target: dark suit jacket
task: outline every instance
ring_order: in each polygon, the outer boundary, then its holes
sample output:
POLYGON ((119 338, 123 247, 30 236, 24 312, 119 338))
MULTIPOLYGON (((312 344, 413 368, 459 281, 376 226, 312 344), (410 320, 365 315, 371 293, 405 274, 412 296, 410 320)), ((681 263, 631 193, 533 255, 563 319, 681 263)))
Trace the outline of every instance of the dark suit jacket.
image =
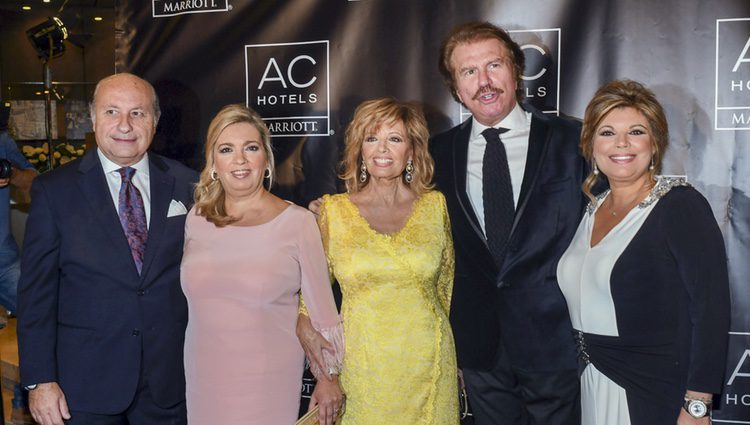
POLYGON ((198 179, 195 172, 174 161, 149 153, 151 209, 150 223, 142 273, 138 275, 96 152, 92 150, 81 159, 38 177, 33 183, 31 204, 22 255, 22 273, 18 288, 18 329, 21 376, 24 385, 55 381, 59 383, 72 410, 103 414, 121 413, 132 402, 142 370, 155 400, 162 407, 172 406, 184 400, 183 342, 187 318, 187 304, 180 287, 179 272, 183 246, 185 214, 167 218, 171 200, 181 201, 188 210, 192 203, 192 183, 198 179))
POLYGON ((556 370, 575 367, 575 351, 566 303, 558 287, 556 276, 557 263, 574 235, 585 205, 580 185, 586 173, 586 166, 578 151, 581 124, 577 121, 545 115, 526 106, 533 113, 526 166, 508 251, 502 270, 497 270, 466 192, 467 153, 472 124, 471 118, 446 132, 434 137, 430 144, 435 163, 435 182, 445 196, 451 221, 456 255, 456 265, 451 316, 460 367, 483 370, 490 369, 496 362, 497 351, 501 338, 514 366, 529 371, 556 370))

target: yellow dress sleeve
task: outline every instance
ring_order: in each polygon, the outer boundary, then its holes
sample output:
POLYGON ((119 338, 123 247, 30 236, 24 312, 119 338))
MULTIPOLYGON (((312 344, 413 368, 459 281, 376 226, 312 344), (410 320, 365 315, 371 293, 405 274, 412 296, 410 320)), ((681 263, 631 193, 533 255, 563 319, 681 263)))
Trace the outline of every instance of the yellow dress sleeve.
POLYGON ((329 205, 333 202, 333 198, 329 195, 324 195, 317 221, 319 227, 328 266, 329 276, 329 281, 334 282, 334 276, 331 255, 330 257, 329 242, 330 236, 329 232, 328 215, 329 217, 328 209, 329 205))
POLYGON ((447 314, 450 312, 450 307, 454 277, 455 261, 450 220, 447 211, 445 200, 442 194, 439 193, 440 207, 443 225, 443 238, 444 242, 437 285, 438 294, 441 302, 447 314))

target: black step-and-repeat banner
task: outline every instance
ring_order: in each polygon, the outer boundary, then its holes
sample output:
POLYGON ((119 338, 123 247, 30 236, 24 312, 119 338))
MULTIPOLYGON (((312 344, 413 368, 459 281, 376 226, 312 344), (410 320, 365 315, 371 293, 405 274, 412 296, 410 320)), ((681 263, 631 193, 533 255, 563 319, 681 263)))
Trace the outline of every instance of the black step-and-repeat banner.
POLYGON ((200 168, 206 128, 212 116, 226 103, 245 103, 262 113, 273 133, 279 171, 277 194, 303 205, 324 193, 340 191, 335 171, 346 125, 358 104, 365 99, 389 95, 423 104, 432 134, 448 129, 468 117, 467 112, 454 102, 437 71, 439 42, 454 25, 469 20, 488 20, 508 29, 523 48, 528 63, 524 78, 527 99, 544 111, 581 117, 588 101, 598 86, 614 78, 638 79, 653 89, 666 108, 672 134, 664 172, 686 176, 710 201, 727 242, 733 299, 733 318, 725 387, 714 423, 750 423, 750 3, 746 0, 666 0, 654 1, 514 0, 492 1, 468 0, 284 0, 185 0, 119 1, 116 7, 116 70, 138 73, 153 82, 161 98, 163 115, 154 149, 200 168))

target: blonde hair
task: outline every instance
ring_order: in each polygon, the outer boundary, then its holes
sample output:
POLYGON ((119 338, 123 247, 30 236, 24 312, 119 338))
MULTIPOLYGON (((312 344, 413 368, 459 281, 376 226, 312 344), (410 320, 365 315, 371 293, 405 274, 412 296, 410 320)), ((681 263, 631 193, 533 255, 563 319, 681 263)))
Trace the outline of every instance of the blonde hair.
POLYGON ((222 108, 211 121, 208 129, 205 150, 205 164, 194 192, 195 206, 198 215, 202 216, 219 228, 236 222, 238 219, 227 214, 225 207, 225 192, 219 180, 214 180, 212 176, 216 143, 224 130, 231 125, 241 123, 248 123, 257 129, 261 136, 263 149, 267 159, 267 168, 270 172, 270 176, 266 178, 267 182, 266 188, 270 190, 273 180, 275 167, 270 136, 270 132, 259 114, 242 104, 231 104, 222 108))
MULTIPOLYGON (((652 137, 651 138, 653 153, 652 160, 653 168, 649 171, 652 178, 661 172, 663 157, 669 143, 668 125, 664 111, 653 92, 640 83, 632 80, 614 80, 599 88, 586 108, 584 116, 580 144, 581 155, 590 163, 594 165, 593 146, 597 128, 605 117, 615 108, 632 107, 642 114, 648 121, 652 137)), ((598 180, 598 175, 593 173, 593 169, 582 185, 582 190, 593 203, 596 199, 591 190, 598 180)))
POLYGON ((413 179, 411 183, 403 182, 419 195, 433 188, 431 183, 434 170, 434 163, 428 151, 428 145, 429 133, 424 115, 418 108, 411 104, 387 97, 365 101, 357 107, 352 121, 346 130, 344 156, 341 164, 343 171, 340 177, 345 182, 348 193, 355 193, 361 191, 370 181, 369 177, 364 183, 359 180, 360 168, 362 164, 362 145, 366 137, 374 133, 385 123, 402 122, 406 130, 406 137, 411 143, 413 154, 412 160, 414 170, 412 171, 413 179))

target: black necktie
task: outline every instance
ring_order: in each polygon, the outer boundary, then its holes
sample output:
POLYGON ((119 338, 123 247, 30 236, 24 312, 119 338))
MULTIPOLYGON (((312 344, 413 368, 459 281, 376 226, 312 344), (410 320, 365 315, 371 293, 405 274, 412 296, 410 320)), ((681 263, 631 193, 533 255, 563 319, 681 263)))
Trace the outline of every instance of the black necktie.
POLYGON ((501 269, 504 260, 515 212, 515 206, 507 155, 500 137, 507 129, 488 128, 481 133, 487 142, 482 164, 483 186, 483 205, 485 221, 485 231, 490 251, 498 268, 501 269))

